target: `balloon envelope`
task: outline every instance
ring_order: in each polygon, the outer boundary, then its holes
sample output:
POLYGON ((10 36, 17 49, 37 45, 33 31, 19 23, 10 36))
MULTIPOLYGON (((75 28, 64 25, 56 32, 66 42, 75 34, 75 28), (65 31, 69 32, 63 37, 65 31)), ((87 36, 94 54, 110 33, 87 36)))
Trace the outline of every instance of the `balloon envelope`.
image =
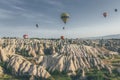
POLYGON ((65 28, 66 27, 63 27, 63 31, 65 28))
POLYGON ((64 40, 64 36, 61 36, 61 39, 64 40))
POLYGON ((37 23, 36 25, 37 29, 39 26, 37 23))
POLYGON ((25 33, 23 36, 24 39, 27 39, 28 37, 27 33, 26 35, 25 33))
POLYGON ((103 15, 105 18, 106 18, 108 14, 106 13, 108 12, 104 12, 103 15))
POLYGON ((62 13, 61 16, 62 21, 66 24, 66 22, 67 22, 69 18, 69 14, 67 13, 62 13))
POLYGON ((115 13, 116 12, 119 10, 115 9, 115 13))

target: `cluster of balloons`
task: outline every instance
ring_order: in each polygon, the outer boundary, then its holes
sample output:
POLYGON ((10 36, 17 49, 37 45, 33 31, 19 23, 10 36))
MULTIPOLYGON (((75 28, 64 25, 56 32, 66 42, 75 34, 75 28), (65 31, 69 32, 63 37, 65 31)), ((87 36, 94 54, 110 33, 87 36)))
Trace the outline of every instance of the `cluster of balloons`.
MULTIPOLYGON (((61 16, 61 18, 65 25, 67 23, 70 17, 71 16, 67 13, 62 13, 61 16)), ((108 14, 107 12, 104 12, 103 15, 105 18, 109 15, 108 14)), ((36 28, 39 28, 39 26, 40 25, 36 24, 36 28)), ((115 12, 119 11, 117 10, 119 9, 114 9, 115 12)), ((64 36, 61 36, 61 39, 64 39, 64 36)), ((66 27, 61 28, 64 30, 65 28, 66 27)), ((25 39, 25 34, 24 37, 25 39)))
MULTIPOLYGON (((61 18, 64 23, 65 24, 66 24, 70 17, 68 13, 62 13, 61 16, 61 18)), ((64 36, 61 36, 61 39, 64 40, 64 36)), ((66 27, 61 28, 64 30, 65 28, 66 27)))
MULTIPOLYGON (((103 15, 105 18, 109 15, 108 14, 107 12, 104 12, 103 15)), ((119 9, 114 9, 115 12, 119 11, 117 10, 119 9)))

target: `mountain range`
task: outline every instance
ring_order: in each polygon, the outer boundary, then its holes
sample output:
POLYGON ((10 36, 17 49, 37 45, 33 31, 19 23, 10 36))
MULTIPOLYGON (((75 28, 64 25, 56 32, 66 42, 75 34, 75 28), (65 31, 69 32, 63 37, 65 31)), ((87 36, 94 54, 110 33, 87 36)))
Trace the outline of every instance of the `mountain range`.
POLYGON ((120 34, 114 34, 112 35, 101 36, 93 37, 89 37, 86 39, 120 39, 120 34))

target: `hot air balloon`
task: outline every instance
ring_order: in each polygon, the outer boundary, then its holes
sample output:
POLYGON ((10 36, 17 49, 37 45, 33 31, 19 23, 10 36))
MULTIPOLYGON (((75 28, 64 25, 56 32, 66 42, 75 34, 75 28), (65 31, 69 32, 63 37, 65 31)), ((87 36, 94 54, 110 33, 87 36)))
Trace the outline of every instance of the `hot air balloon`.
POLYGON ((108 16, 107 12, 104 12, 103 15, 105 18, 108 16))
POLYGON ((38 26, 40 25, 36 24, 36 28, 40 27, 38 26))
POLYGON ((63 31, 65 28, 66 27, 63 27, 63 31))
POLYGON ((119 10, 116 9, 113 11, 117 12, 119 10))
POLYGON ((61 36, 61 39, 64 40, 64 36, 61 36))
POLYGON ((27 33, 26 35, 25 33, 23 36, 24 39, 27 39, 28 37, 27 33))
MULTIPOLYGON (((64 23, 65 25, 69 19, 69 14, 67 13, 62 13, 61 16, 61 18, 64 23)), ((61 36, 61 39, 64 40, 64 36, 61 36)), ((61 28, 64 30, 65 30, 65 27, 61 28)))
POLYGON ((61 16, 62 21, 66 24, 69 18, 69 14, 67 13, 62 13, 61 16))

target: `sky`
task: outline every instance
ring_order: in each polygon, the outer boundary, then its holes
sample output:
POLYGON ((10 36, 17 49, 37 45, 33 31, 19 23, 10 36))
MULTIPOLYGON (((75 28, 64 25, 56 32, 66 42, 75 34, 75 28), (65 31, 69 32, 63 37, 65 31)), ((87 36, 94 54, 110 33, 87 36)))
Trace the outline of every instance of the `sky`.
POLYGON ((29 37, 48 38, 58 38, 62 35, 63 35, 68 38, 79 38, 88 37, 101 36, 115 34, 120 34, 120 0, 0 0, 0 37, 21 37, 25 34, 27 34, 30 36, 29 37), (60 15, 64 12, 69 13, 70 17, 66 25, 63 22, 60 17, 60 15), (106 11, 108 15, 105 19, 102 14, 106 11), (39 28, 36 28, 35 24, 39 24, 39 28), (114 9, 118 9, 117 13, 116 11, 115 13, 114 9), (65 30, 64 30, 61 28, 65 26, 65 30))

